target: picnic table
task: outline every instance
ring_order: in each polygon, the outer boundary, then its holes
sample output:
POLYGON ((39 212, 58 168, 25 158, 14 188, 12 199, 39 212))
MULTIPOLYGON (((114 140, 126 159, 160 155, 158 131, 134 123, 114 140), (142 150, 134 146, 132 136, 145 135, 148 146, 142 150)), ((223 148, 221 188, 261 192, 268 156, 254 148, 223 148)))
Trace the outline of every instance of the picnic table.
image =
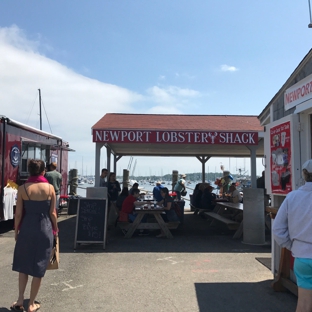
POLYGON ((125 235, 125 238, 131 238, 136 230, 153 230, 158 229, 162 230, 167 238, 173 238, 173 236, 169 229, 176 229, 180 223, 179 221, 175 222, 171 222, 165 223, 161 215, 165 210, 158 206, 156 208, 144 209, 139 208, 134 210, 137 215, 133 223, 125 222, 120 222, 119 225, 128 231, 125 235), (141 222, 145 215, 153 215, 157 222, 141 222))
MULTIPOLYGON (((206 211, 207 211, 207 209, 195 207, 191 202, 190 206, 191 204, 191 210, 194 210, 194 215, 200 214, 206 211)), ((216 203, 223 202, 227 202, 230 200, 223 198, 217 198, 212 202, 216 203)))
POLYGON ((239 211, 239 212, 243 211, 243 204, 241 203, 223 202, 218 202, 212 212, 204 212, 206 213, 204 214, 213 219, 210 224, 210 226, 213 226, 217 224, 217 221, 226 224, 229 229, 237 230, 236 231, 234 235, 233 238, 239 238, 242 236, 243 232, 243 220, 239 221, 233 220, 232 217, 233 213, 239 211))

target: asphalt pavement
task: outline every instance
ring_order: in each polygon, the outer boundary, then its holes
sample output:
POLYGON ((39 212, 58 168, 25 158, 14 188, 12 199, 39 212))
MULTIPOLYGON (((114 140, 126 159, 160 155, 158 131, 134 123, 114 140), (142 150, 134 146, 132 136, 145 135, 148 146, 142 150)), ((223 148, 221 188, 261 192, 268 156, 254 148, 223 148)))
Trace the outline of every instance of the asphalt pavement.
MULTIPOLYGON (((62 312, 73 311, 139 311, 153 311, 210 312, 229 311, 282 312, 295 311, 297 298, 289 292, 281 293, 273 291, 271 287, 273 276, 269 268, 271 254, 270 236, 267 232, 267 244, 261 246, 245 245, 238 239, 231 238, 234 233, 223 228, 212 229, 208 227, 208 222, 192 212, 185 212, 184 223, 177 229, 172 231, 174 239, 159 239, 155 237, 158 232, 153 232, 148 236, 135 235, 132 239, 124 239, 122 232, 113 227, 108 231, 108 242, 104 251, 100 245, 81 245, 74 251, 75 216, 69 216, 64 213, 59 219, 61 261, 59 270, 47 271, 37 298, 41 303, 41 312, 54 311, 62 312)), ((17 273, 11 270, 13 252, 15 243, 11 222, 1 222, 0 227, 0 312, 9 311, 10 304, 17 299, 17 273)), ((25 293, 25 307, 29 296, 29 284, 25 293)))

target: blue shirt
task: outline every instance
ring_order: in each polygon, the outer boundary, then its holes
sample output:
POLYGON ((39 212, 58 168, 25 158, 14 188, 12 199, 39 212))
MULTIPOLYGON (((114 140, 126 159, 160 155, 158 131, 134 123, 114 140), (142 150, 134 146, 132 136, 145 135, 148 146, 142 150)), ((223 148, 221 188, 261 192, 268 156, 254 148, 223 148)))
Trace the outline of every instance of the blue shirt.
POLYGON ((163 187, 162 185, 156 185, 153 190, 153 196, 156 200, 158 202, 164 199, 162 197, 160 193, 160 192, 163 187))

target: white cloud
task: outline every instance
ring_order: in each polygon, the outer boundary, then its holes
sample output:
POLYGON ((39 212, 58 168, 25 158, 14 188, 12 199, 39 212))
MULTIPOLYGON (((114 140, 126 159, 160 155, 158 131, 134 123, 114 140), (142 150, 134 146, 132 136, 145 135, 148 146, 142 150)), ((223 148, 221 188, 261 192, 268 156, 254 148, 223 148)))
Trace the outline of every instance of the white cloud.
MULTIPOLYGON (((156 106, 150 107, 152 108, 147 109, 147 113, 157 113, 182 114, 185 107, 190 105, 190 101, 201 96, 200 92, 191 89, 185 88, 181 88, 174 86, 161 87, 159 86, 153 86, 147 90, 147 94, 149 98, 147 102, 156 103, 156 106)), ((194 102, 193 105, 197 105, 194 102)))
POLYGON ((190 101, 202 96, 199 92, 195 90, 173 86, 162 87, 154 86, 148 89, 145 94, 140 94, 115 85, 105 83, 86 77, 43 55, 41 51, 47 51, 47 44, 40 42, 41 34, 36 35, 36 40, 29 40, 25 33, 16 26, 5 28, 0 28, 0 91, 0 97, 1 109, 0 114, 34 127, 39 128, 39 118, 38 89, 41 89, 43 107, 43 131, 50 132, 49 122, 54 134, 69 142, 71 148, 75 149, 77 153, 71 153, 69 157, 71 168, 75 162, 80 171, 82 156, 84 165, 94 169, 94 143, 92 143, 91 128, 99 119, 107 113, 121 112, 126 113, 137 112, 138 105, 146 113, 183 113, 183 108, 190 105, 190 101), (45 110, 48 116, 48 121, 45 115, 45 110))
POLYGON ((147 92, 150 97, 157 103, 161 103, 168 104, 175 102, 175 98, 166 90, 157 86, 153 86, 153 87, 148 89, 147 92))
POLYGON ((176 72, 175 75, 176 78, 178 79, 183 78, 189 80, 193 80, 197 77, 196 76, 188 74, 189 73, 180 73, 176 72))
MULTIPOLYGON (((0 84, 0 96, 1 110, 0 114, 34 127, 39 127, 39 119, 38 115, 39 107, 34 101, 40 87, 42 95, 42 101, 54 134, 61 137, 69 142, 71 147, 78 151, 73 157, 94 151, 91 135, 91 128, 106 112, 131 112, 133 104, 142 100, 143 96, 121 87, 105 83, 85 77, 62 65, 42 55, 38 51, 39 43, 28 40, 22 31, 15 26, 8 28, 0 28, 0 71, 1 75, 0 84)), ((48 123, 43 112, 43 131, 51 132, 48 123)))
POLYGON ((147 92, 156 102, 162 102, 165 104, 171 103, 175 103, 180 100, 184 100, 188 98, 193 98, 198 97, 200 96, 200 92, 191 89, 185 88, 180 88, 176 86, 161 87, 157 86, 153 86, 153 87, 148 89, 147 92))
POLYGON ((190 97, 188 98, 196 97, 200 96, 200 92, 198 92, 198 91, 186 88, 181 88, 174 86, 169 86, 167 89, 168 93, 181 97, 190 97))
POLYGON ((221 71, 228 72, 233 72, 238 71, 238 68, 234 66, 230 66, 225 64, 223 65, 221 65, 221 71))
POLYGON ((12 27, 8 27, 0 28, 0 38, 1 46, 6 45, 4 46, 10 47, 8 46, 14 47, 18 49, 30 52, 35 52, 37 51, 39 46, 39 42, 36 40, 28 40, 23 30, 19 28, 15 25, 10 26, 12 27))

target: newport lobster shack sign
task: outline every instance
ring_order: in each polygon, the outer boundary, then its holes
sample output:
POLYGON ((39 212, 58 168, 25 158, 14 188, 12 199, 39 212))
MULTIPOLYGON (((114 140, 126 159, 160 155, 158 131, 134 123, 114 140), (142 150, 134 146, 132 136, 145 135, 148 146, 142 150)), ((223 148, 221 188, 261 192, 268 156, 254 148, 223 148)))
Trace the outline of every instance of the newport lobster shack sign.
POLYGON ((164 143, 173 144, 219 144, 248 145, 258 145, 258 132, 231 132, 221 131, 217 132, 211 131, 206 132, 204 131, 168 131, 134 130, 99 130, 93 129, 93 142, 112 143, 153 143, 166 144, 164 143))

